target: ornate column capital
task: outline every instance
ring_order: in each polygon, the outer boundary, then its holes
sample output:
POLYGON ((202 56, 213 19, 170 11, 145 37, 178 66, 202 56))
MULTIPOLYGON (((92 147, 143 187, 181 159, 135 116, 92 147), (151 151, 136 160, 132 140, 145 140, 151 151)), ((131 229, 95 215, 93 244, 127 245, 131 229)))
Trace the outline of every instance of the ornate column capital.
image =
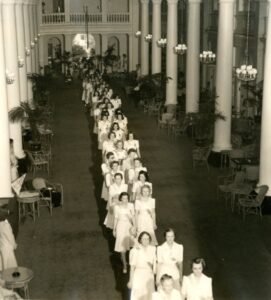
POLYGON ((149 0, 141 0, 141 4, 149 4, 149 0))

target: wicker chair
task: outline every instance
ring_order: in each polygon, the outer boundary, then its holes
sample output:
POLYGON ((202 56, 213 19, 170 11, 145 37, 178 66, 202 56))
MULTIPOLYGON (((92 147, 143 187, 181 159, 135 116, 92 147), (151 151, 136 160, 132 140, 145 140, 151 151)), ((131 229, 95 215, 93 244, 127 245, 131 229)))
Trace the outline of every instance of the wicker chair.
POLYGON ((48 157, 49 156, 41 152, 33 153, 27 150, 25 150, 29 159, 31 163, 31 169, 33 172, 33 176, 34 176, 37 170, 46 170, 49 176, 50 169, 48 157))
POLYGON ((212 146, 207 146, 209 147, 197 147, 192 150, 193 166, 193 168, 200 165, 204 165, 208 168, 207 169, 209 173, 209 168, 208 159, 211 152, 212 146))
POLYGON ((261 206, 269 188, 267 185, 263 185, 258 187, 258 194, 254 196, 250 195, 244 196, 245 197, 240 197, 239 202, 238 200, 239 207, 242 211, 243 217, 244 220, 246 215, 247 214, 252 213, 258 215, 261 220, 262 218, 262 210, 261 206))

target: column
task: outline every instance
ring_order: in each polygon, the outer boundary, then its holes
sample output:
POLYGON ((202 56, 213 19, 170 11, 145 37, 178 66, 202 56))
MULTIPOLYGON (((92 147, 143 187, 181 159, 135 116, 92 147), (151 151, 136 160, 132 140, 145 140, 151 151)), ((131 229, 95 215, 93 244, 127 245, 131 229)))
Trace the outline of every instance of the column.
POLYGON ((133 65, 133 55, 135 51, 134 52, 133 46, 133 42, 134 36, 131 34, 129 34, 128 37, 128 63, 129 61, 128 66, 128 68, 129 72, 130 72, 134 70, 133 65))
POLYGON ((141 46, 140 44, 141 50, 141 75, 144 76, 149 74, 149 43, 145 40, 145 36, 149 34, 149 0, 141 0, 141 46))
POLYGON ((35 73, 35 46, 33 46, 34 40, 34 28, 33 15, 32 6, 33 4, 32 0, 30 0, 28 6, 28 11, 30 30, 30 42, 31 48, 30 46, 31 52, 31 73, 35 73))
MULTIPOLYGON (((28 0, 24 0, 23 8, 24 22, 24 27, 25 43, 26 63, 26 70, 28 74, 32 72, 31 58, 30 35, 30 29, 29 12, 28 8, 29 2, 28 0)), ((28 79, 27 82, 27 98, 29 103, 32 103, 33 99, 32 83, 30 79, 28 79)))
POLYGON ((26 67, 25 46, 24 30, 23 9, 23 0, 16 2, 15 7, 15 21, 16 23, 17 41, 18 65, 19 69, 19 79, 20 97, 20 101, 23 102, 27 102, 28 97, 27 96, 27 74, 26 67), (19 64, 19 60, 21 60, 21 64, 19 64))
POLYGON ((64 5, 65 19, 65 23, 69 23, 70 21, 70 0, 64 0, 64 5))
POLYGON ((140 53, 139 46, 139 39, 134 36, 136 35, 134 35, 139 29, 139 14, 140 16, 139 9, 139 2, 137 1, 130 0, 129 5, 130 19, 132 26, 132 34, 130 38, 129 36, 129 41, 133 41, 128 45, 131 45, 132 59, 132 63, 130 67, 131 69, 129 70, 136 70, 137 64, 139 64, 139 51, 140 53))
POLYGON ((39 51, 38 46, 39 48, 38 39, 38 27, 37 10, 37 6, 35 3, 32 7, 33 22, 34 28, 34 35, 35 49, 34 47, 35 55, 35 73, 39 74, 40 73, 39 62, 39 51))
POLYGON ((153 6, 152 15, 152 65, 152 74, 161 73, 161 49, 162 48, 158 47, 157 42, 161 37, 161 0, 152 0, 152 8, 153 6))
POLYGON ((216 110, 221 113, 225 118, 225 120, 218 119, 215 123, 213 152, 219 152, 223 150, 229 150, 232 148, 231 143, 231 122, 232 90, 232 73, 233 51, 233 28, 234 8, 235 0, 220 0, 219 10, 218 29, 217 59, 216 70, 216 95, 218 96, 217 100, 216 110))
MULTIPOLYGON (((15 81, 11 84, 6 85, 7 89, 8 109, 11 110, 12 108, 20 106, 20 98, 19 81, 18 62, 17 43, 16 34, 15 13, 14 0, 2 0, 2 11, 3 25, 4 47, 5 59, 6 71, 14 74, 15 81)), ((10 136, 14 141, 14 150, 15 154, 19 159, 25 157, 22 147, 22 134, 21 125, 20 121, 15 123, 10 123, 10 136)))
POLYGON ((72 46, 73 34, 65 34, 65 51, 67 51, 71 53, 72 51, 72 46))
POLYGON ((101 40, 102 42, 101 53, 102 51, 101 55, 103 56, 107 50, 108 48, 108 39, 107 35, 103 33, 101 37, 102 38, 101 40))
MULTIPOLYGON (((178 65, 178 55, 174 53, 174 48, 178 43, 178 19, 177 21, 178 13, 178 0, 167 0, 168 5, 167 20, 167 32, 166 67, 166 71, 167 77, 170 77, 166 85, 166 100, 165 105, 168 106, 177 105, 177 83, 178 77, 177 79, 178 65)), ((168 109, 169 111, 169 106, 168 109)))
POLYGON ((42 35, 41 34, 38 40, 39 59, 39 64, 40 72, 43 76, 44 74, 44 68, 45 64, 44 59, 44 46, 45 48, 44 40, 44 36, 42 35))
POLYGON ((271 101, 270 103, 271 95, 271 87, 270 83, 271 77, 270 73, 271 65, 271 12, 271 0, 268 0, 268 14, 266 40, 265 58, 264 71, 263 96, 262 111, 261 132, 260 155, 260 161, 259 184, 262 185, 264 184, 269 186, 269 189, 267 195, 271 197, 271 161, 270 157, 271 147, 271 132, 270 128, 271 110, 271 101))
POLYGON ((102 17, 102 21, 103 23, 107 23, 108 6, 108 0, 101 0, 101 7, 102 17))
POLYGON ((193 112, 198 112, 199 106, 200 78, 200 62, 199 58, 200 50, 200 8, 201 0, 189 0, 188 5, 188 16, 187 45, 186 68, 186 113, 193 112))
POLYGON ((2 11, 1 0, 0 1, 0 92, 1 90, 0 105, 1 109, 0 110, 0 143, 1 147, 0 156, 0 178, 1 182, 0 193, 0 199, 13 197, 11 186, 10 160, 9 132, 8 107, 6 86, 5 69, 4 44, 2 25, 3 24, 2 15, 2 11))

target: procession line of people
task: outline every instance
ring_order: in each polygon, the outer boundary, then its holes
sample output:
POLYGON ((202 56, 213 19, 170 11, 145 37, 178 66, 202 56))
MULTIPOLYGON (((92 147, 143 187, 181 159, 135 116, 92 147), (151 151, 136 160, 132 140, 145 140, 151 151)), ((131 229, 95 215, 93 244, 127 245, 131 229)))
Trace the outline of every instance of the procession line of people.
POLYGON ((91 116, 94 120, 93 133, 97 135, 98 148, 101 152, 103 162, 101 166, 102 174, 104 179, 101 194, 101 201, 106 201, 107 214, 103 225, 111 230, 115 240, 115 252, 120 253, 124 274, 128 272, 127 252, 129 255, 130 270, 128 286, 131 291, 130 300, 137 300, 166 299, 175 300, 185 299, 192 300, 212 300, 212 280, 202 273, 206 262, 201 258, 194 259, 192 263, 192 274, 188 276, 183 276, 183 245, 175 243, 175 231, 169 227, 164 234, 165 242, 158 247, 155 231, 157 227, 156 220, 156 200, 153 196, 153 186, 150 180, 147 167, 143 165, 140 149, 140 144, 133 132, 128 131, 128 120, 123 111, 121 99, 104 79, 102 74, 98 70, 94 70, 91 66, 87 67, 86 60, 86 70, 83 77, 83 87, 82 100, 89 109, 91 116))

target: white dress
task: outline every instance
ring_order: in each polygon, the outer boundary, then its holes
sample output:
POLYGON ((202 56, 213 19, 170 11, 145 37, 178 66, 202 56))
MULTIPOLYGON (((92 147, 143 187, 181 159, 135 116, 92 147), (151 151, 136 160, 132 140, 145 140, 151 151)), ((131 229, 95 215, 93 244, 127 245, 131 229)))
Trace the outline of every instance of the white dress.
POLYGON ((128 171, 128 174, 129 182, 132 183, 136 182, 138 180, 138 176, 140 171, 144 171, 147 172, 147 168, 145 167, 140 167, 136 168, 133 168, 128 171))
POLYGON ((127 152, 131 149, 139 150, 139 141, 137 140, 126 140, 124 143, 124 148, 127 152))
POLYGON ((119 161, 120 164, 122 164, 122 161, 127 157, 127 153, 126 150, 122 149, 123 150, 116 150, 118 149, 114 150, 114 155, 116 160, 119 161))
POLYGON ((134 182, 132 189, 132 193, 135 194, 135 199, 140 199, 141 197, 141 190, 142 186, 144 186, 145 185, 150 187, 150 195, 152 195, 152 183, 148 182, 146 182, 144 183, 139 180, 135 181, 137 182, 134 182))
POLYGON ((156 263, 156 248, 150 245, 145 250, 141 245, 137 248, 133 248, 130 252, 129 260, 130 266, 135 268, 133 277, 131 280, 131 296, 130 300, 151 300, 152 294, 155 290, 154 281, 154 274, 153 270, 156 263))
POLYGON ((124 132, 124 131, 120 129, 115 131, 114 131, 116 135, 116 140, 124 140, 125 137, 124 132))
POLYGON ((135 203, 135 209, 137 213, 137 230, 138 236, 141 232, 145 231, 149 233, 150 234, 152 239, 151 244, 154 245, 158 245, 157 240, 155 234, 153 221, 151 213, 151 211, 155 209, 155 199, 153 198, 149 198, 146 200, 136 200, 135 203))
POLYGON ((118 198, 121 193, 123 192, 127 192, 128 188, 127 184, 125 184, 123 183, 118 186, 116 183, 113 183, 109 188, 108 207, 107 205, 108 210, 104 223, 104 225, 108 228, 113 229, 114 225, 114 215, 115 205, 119 202, 118 198))
POLYGON ((119 120, 117 119, 113 121, 117 123, 118 123, 121 130, 123 130, 126 135, 127 133, 127 126, 128 122, 126 117, 123 118, 125 119, 119 120))
POLYGON ((115 249, 113 249, 117 252, 124 252, 129 251, 131 247, 132 248, 134 243, 130 231, 133 225, 134 211, 134 205, 130 203, 127 203, 127 206, 122 205, 118 203, 115 207, 115 222, 117 222, 116 229, 116 234, 115 249))
POLYGON ((152 294, 152 296, 151 300, 181 300, 183 299, 179 291, 175 289, 172 290, 170 295, 166 295, 162 289, 159 289, 158 291, 152 294))
POLYGON ((110 140, 105 140, 102 145, 102 151, 104 154, 105 155, 109 152, 113 152, 114 154, 115 148, 115 142, 110 140))
POLYGON ((183 276, 183 280, 182 289, 181 291, 183 296, 188 300, 205 300, 213 299, 212 286, 212 279, 203 274, 201 276, 199 280, 197 279, 193 273, 188 276, 183 276))
POLYGON ((157 275, 156 280, 158 284, 162 275, 167 274, 173 277, 174 283, 174 288, 179 290, 179 292, 181 288, 180 285, 180 273, 176 263, 181 264, 183 261, 183 246, 180 244, 174 242, 172 246, 170 247, 167 242, 166 242, 161 245, 157 247, 157 263, 158 261, 157 270, 157 275))
POLYGON ((109 120, 100 120, 98 123, 98 138, 99 144, 98 148, 101 149, 102 149, 103 142, 106 140, 108 135, 111 124, 109 120))
POLYGON ((104 177, 102 189, 101 196, 101 198, 105 200, 106 201, 108 201, 108 195, 109 197, 108 192, 109 194, 108 187, 106 185, 106 174, 110 173, 110 168, 108 164, 107 163, 103 163, 101 166, 102 172, 103 177, 104 177))
POLYGON ((15 256, 14 251, 17 247, 14 236, 12 230, 12 229, 8 221, 9 220, 5 220, 0 222, 0 248, 1 256, 2 256, 0 260, 0 270, 17 267, 17 261, 15 256))

